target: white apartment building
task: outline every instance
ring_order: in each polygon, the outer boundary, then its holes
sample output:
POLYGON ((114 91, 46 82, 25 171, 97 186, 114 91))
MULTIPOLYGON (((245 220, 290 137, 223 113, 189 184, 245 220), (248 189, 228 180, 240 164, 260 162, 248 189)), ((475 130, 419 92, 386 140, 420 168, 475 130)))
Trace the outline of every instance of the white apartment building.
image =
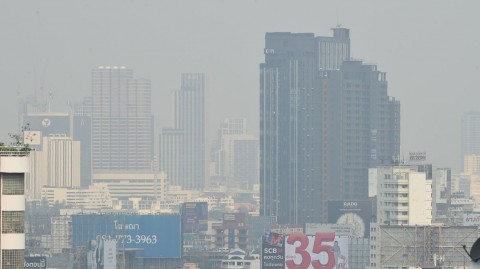
POLYGON ((162 172, 155 173, 154 171, 149 173, 93 173, 93 182, 107 185, 112 199, 123 200, 127 200, 131 198, 152 198, 161 201, 165 199, 168 186, 167 175, 162 172))
POLYGON ((54 205, 56 202, 65 204, 66 207, 73 208, 95 209, 99 209, 112 208, 112 200, 108 188, 106 184, 93 184, 86 188, 73 188, 51 187, 46 187, 42 188, 42 200, 45 199, 47 200, 50 206, 54 205))
POLYGON ((1 236, 0 243, 1 252, 0 254, 1 268, 23 268, 24 264, 25 240, 25 226, 24 222, 25 204, 25 175, 29 170, 29 151, 7 151, 0 149, 0 197, 1 195, 0 206, 1 210, 0 223, 1 236))
POLYGON ((370 194, 377 197, 377 223, 381 224, 400 225, 431 225, 432 221, 432 180, 428 179, 425 172, 417 172, 417 166, 412 166, 401 165, 399 166, 380 166, 370 170, 370 179, 369 187, 377 189, 368 191, 370 194))

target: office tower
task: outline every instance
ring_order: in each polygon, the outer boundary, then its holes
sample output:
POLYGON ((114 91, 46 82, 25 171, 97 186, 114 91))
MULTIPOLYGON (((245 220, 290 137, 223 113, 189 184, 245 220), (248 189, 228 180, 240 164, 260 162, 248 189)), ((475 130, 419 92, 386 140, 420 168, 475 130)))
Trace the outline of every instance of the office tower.
POLYGON ((160 138, 160 170, 166 172, 170 185, 178 185, 185 189, 190 189, 200 190, 204 188, 205 168, 205 134, 204 95, 205 79, 204 74, 196 73, 182 74, 181 81, 181 88, 173 92, 174 108, 173 120, 174 124, 173 128, 163 128, 160 138))
POLYGON ((63 135, 51 135, 42 138, 43 142, 42 144, 43 148, 42 151, 34 152, 35 156, 35 165, 36 177, 43 180, 44 186, 61 187, 80 187, 80 141, 74 141, 71 137, 67 137, 63 135))
POLYGON ((151 110, 151 92, 150 79, 133 79, 133 70, 122 66, 100 66, 92 70, 92 94, 91 98, 92 134, 92 167, 94 173, 132 171, 150 171, 153 157, 153 116, 151 110))
POLYGON ((465 155, 480 155, 480 111, 471 111, 465 112, 462 116, 461 139, 461 159, 463 163, 465 155))
POLYGON ((399 153, 400 137, 400 105, 398 101, 388 96, 386 74, 377 70, 376 66, 348 59, 349 51, 348 29, 334 28, 334 38, 317 37, 309 33, 267 33, 265 43, 265 63, 260 65, 260 157, 261 215, 276 217, 279 223, 301 224, 308 222, 326 222, 328 200, 365 200, 368 195, 368 168, 378 165, 391 163, 399 153), (332 45, 319 45, 332 39, 332 45), (331 59, 322 64, 320 59, 331 59), (321 51, 322 47, 330 49, 321 51))
POLYGON ((212 144, 212 158, 211 183, 222 185, 226 185, 229 187, 252 188, 254 184, 258 184, 258 140, 251 135, 247 134, 245 118, 227 118, 220 126, 217 133, 217 137, 212 144))
POLYGON ((315 38, 313 34, 267 33, 265 43, 265 63, 260 65, 260 186, 261 204, 260 213, 265 216, 276 217, 279 223, 294 224, 299 224, 303 222, 321 222, 326 216, 324 210, 327 206, 324 196, 328 189, 327 181, 324 174, 326 162, 322 153, 325 149, 322 137, 325 130, 321 120, 323 113, 323 96, 315 86, 316 65, 315 38))
POLYGON ((25 240, 25 175, 29 170, 29 152, 7 150, 0 148, 0 193, 1 199, 0 206, 1 210, 0 227, 1 234, 0 247, 1 251, 0 256, 1 268, 24 268, 25 240))

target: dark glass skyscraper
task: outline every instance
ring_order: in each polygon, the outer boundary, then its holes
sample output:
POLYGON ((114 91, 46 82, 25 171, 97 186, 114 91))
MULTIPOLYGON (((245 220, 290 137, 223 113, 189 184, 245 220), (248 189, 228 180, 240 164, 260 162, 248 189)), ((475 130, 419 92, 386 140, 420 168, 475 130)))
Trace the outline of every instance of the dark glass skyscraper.
POLYGON ((366 199, 368 195, 368 168, 381 163, 390 163, 399 153, 399 102, 387 96, 387 85, 385 73, 379 72, 374 65, 366 65, 359 61, 349 61, 350 49, 349 30, 344 28, 334 28, 334 37, 316 37, 310 33, 266 33, 265 62, 260 65, 260 159, 261 215, 276 217, 279 223, 301 224, 309 222, 321 222, 326 220, 328 200, 366 199))

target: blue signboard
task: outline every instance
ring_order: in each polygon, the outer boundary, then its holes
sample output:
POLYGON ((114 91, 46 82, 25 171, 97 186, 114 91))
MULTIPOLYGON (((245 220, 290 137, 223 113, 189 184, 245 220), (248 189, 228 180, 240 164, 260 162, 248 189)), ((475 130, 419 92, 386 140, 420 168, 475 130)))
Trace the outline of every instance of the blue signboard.
POLYGON ((88 246, 91 240, 112 239, 117 239, 117 249, 131 250, 136 252, 136 257, 149 258, 181 258, 181 224, 179 215, 74 215, 72 218, 72 243, 73 247, 82 246, 88 246))

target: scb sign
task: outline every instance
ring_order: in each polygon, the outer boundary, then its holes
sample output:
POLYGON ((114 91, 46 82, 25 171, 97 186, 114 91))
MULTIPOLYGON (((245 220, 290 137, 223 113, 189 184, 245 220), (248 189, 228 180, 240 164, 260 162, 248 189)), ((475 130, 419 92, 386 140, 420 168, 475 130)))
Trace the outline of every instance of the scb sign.
POLYGON ((24 257, 24 268, 29 268, 42 269, 46 269, 46 257, 24 257))

